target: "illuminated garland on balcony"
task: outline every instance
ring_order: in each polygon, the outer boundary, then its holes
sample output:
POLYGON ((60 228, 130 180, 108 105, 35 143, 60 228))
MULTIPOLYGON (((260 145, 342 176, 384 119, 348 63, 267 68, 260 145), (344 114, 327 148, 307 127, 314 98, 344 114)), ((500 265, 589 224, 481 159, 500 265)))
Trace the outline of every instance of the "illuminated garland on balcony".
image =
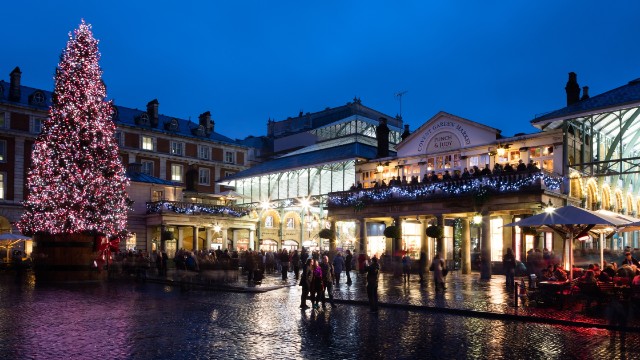
POLYGON ((392 200, 414 200, 450 196, 473 195, 480 198, 485 197, 491 193, 504 193, 521 191, 534 186, 540 181, 547 189, 558 190, 563 182, 563 177, 555 177, 539 172, 522 176, 501 176, 477 178, 466 180, 458 180, 417 185, 384 187, 346 192, 330 195, 328 199, 328 206, 345 207, 354 206, 356 211, 362 210, 367 203, 388 202, 392 200))
POLYGON ((247 208, 239 210, 240 209, 233 208, 226 206, 209 206, 201 204, 179 203, 164 201, 157 202, 147 203, 147 214, 156 213, 161 213, 165 211, 189 215, 196 214, 225 215, 236 217, 240 217, 248 215, 252 209, 247 208))

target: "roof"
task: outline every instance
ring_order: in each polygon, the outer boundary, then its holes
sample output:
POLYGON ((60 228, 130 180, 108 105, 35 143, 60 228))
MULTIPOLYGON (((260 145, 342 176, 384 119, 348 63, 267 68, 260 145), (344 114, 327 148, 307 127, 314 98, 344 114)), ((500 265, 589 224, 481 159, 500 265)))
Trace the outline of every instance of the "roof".
MULTIPOLYGON (((116 123, 137 128, 147 128, 155 132, 164 133, 170 135, 178 135, 183 137, 203 139, 240 146, 246 146, 237 141, 215 132, 211 132, 210 136, 198 136, 193 134, 191 130, 198 127, 200 125, 187 120, 160 114, 158 128, 152 128, 149 126, 138 125, 134 122, 136 117, 146 112, 146 111, 115 105, 117 112, 117 116, 116 123), (176 131, 165 130, 164 124, 172 120, 176 119, 178 123, 178 127, 176 131)), ((3 80, 0 84, 4 91, 0 91, 0 103, 15 104, 47 112, 52 103, 52 93, 53 92, 20 85, 21 93, 19 102, 13 102, 8 100, 10 83, 3 80), (45 97, 44 103, 40 104, 30 104, 29 97, 37 91, 41 91, 45 97)))
POLYGON ((270 174, 290 170, 308 168, 314 166, 359 158, 374 159, 377 155, 377 148, 357 142, 352 143, 329 148, 322 149, 317 151, 302 153, 295 156, 285 156, 263 163, 257 165, 220 180, 220 182, 245 178, 266 174, 270 174))
POLYGON ((627 105, 631 105, 640 103, 640 78, 631 81, 627 84, 601 94, 580 101, 576 103, 535 118, 531 122, 534 126, 543 124, 552 120, 556 120, 576 117, 601 110, 627 105))
POLYGON ((127 172, 127 176, 130 180, 130 181, 146 183, 161 185, 178 186, 178 184, 171 181, 158 178, 153 176, 138 172, 127 172))
POLYGON ((363 105, 360 100, 356 98, 353 102, 349 102, 345 105, 340 106, 333 108, 327 108, 324 110, 312 113, 308 112, 304 114, 302 112, 296 117, 286 119, 277 121, 270 121, 268 124, 268 136, 278 137, 319 128, 354 115, 358 115, 375 120, 377 120, 382 117, 387 119, 387 125, 402 130, 403 124, 403 120, 388 115, 363 105))

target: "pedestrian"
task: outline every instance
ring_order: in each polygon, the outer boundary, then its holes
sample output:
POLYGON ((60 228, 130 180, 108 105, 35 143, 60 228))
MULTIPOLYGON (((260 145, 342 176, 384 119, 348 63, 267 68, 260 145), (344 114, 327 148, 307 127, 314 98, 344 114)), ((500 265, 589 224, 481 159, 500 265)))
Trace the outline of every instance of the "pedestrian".
POLYGON ((306 263, 303 265, 302 272, 302 276, 300 280, 300 286, 302 287, 301 302, 300 308, 304 310, 309 308, 306 303, 308 298, 313 278, 312 259, 308 259, 306 263))
POLYGON ((289 267, 289 257, 287 249, 282 249, 280 256, 281 271, 282 275, 282 280, 287 280, 287 275, 289 267))
MULTIPOLYGON (((322 277, 324 288, 328 295, 329 301, 332 308, 335 308, 336 306, 334 302, 333 291, 333 286, 335 278, 335 273, 334 266, 329 262, 329 258, 325 255, 321 264, 323 279, 322 277)), ((324 310, 326 307, 326 302, 325 304, 326 297, 323 290, 322 302, 322 306, 324 310)))
POLYGON ((252 281, 254 277, 254 272, 256 269, 256 265, 253 254, 251 250, 247 250, 245 254, 245 265, 248 275, 248 279, 247 277, 248 282, 252 282, 252 281))
POLYGON ((334 259, 333 264, 335 276, 335 284, 337 287, 340 281, 341 272, 344 270, 345 266, 345 262, 344 258, 340 252, 338 252, 334 259))
POLYGON ((345 264, 345 268, 347 279, 347 285, 351 285, 352 283, 350 273, 353 267, 352 268, 353 260, 353 256, 350 250, 347 250, 346 253, 345 264))
POLYGON ((420 279, 420 284, 424 284, 424 272, 426 268, 427 264, 427 259, 425 251, 421 251, 420 254, 418 271, 420 279))
POLYGON ((503 257, 503 269, 505 273, 506 279, 506 284, 507 288, 513 288, 515 285, 515 275, 516 261, 515 257, 511 248, 508 248, 506 253, 503 257))
POLYGON ((370 265, 368 261, 365 261, 365 266, 364 268, 366 272, 367 286, 366 286, 370 309, 371 312, 377 312, 378 308, 378 294, 377 292, 379 276, 380 268, 377 257, 375 256, 371 259, 370 265))
POLYGON ((432 271, 434 276, 434 283, 436 292, 440 290, 445 290, 446 288, 444 282, 445 271, 445 267, 444 260, 442 260, 439 253, 437 253, 432 262, 430 267, 430 271, 432 271))
POLYGON ((317 261, 318 260, 313 259, 311 266, 312 266, 312 279, 310 289, 310 291, 313 309, 318 309, 320 301, 324 302, 324 292, 323 275, 322 270, 317 261))
POLYGON ((158 276, 162 276, 162 256, 160 252, 158 251, 156 251, 155 262, 156 267, 158 275, 158 276))
POLYGON ((408 283, 410 279, 411 267, 411 261, 410 257, 408 253, 405 253, 405 254, 402 258, 403 281, 404 282, 408 283))
POLYGON ((297 250, 298 249, 294 250, 293 254, 291 258, 291 263, 295 277, 296 281, 297 280, 299 279, 300 267, 301 262, 300 261, 300 256, 297 250))

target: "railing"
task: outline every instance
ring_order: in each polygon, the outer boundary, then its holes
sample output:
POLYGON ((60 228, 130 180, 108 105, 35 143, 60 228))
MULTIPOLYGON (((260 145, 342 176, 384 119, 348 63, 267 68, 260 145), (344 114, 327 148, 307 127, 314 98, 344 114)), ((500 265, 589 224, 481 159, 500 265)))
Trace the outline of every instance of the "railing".
POLYGON ((538 190, 544 188, 555 191, 560 190, 564 177, 552 175, 541 171, 532 173, 517 173, 477 177, 473 178, 421 183, 412 185, 399 185, 361 189, 357 189, 341 192, 329 193, 327 204, 329 208, 353 207, 357 210, 367 204, 376 203, 387 203, 399 201, 408 201, 444 198, 454 196, 469 195, 483 197, 493 193, 497 194, 512 193, 528 190, 538 190))
POLYGON ((161 214, 166 212, 191 215, 196 214, 225 215, 235 217, 240 217, 248 215, 251 209, 234 206, 201 204, 186 202, 162 201, 155 202, 146 202, 147 214, 161 214))

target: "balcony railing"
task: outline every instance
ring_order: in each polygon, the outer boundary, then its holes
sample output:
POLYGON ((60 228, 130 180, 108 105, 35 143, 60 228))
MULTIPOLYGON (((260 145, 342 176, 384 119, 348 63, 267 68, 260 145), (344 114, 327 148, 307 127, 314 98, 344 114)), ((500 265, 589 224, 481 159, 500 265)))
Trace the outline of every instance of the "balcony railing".
POLYGON ((395 186, 379 187, 363 189, 357 189, 341 192, 329 193, 327 204, 329 208, 354 207, 358 209, 367 204, 378 203, 389 203, 401 201, 427 200, 467 195, 471 196, 484 197, 490 194, 501 194, 544 189, 559 191, 563 182, 563 177, 552 175, 541 171, 533 173, 519 173, 490 176, 475 177, 470 179, 462 179, 395 186))
POLYGON ((153 214, 172 213, 192 215, 206 214, 213 215, 238 217, 247 216, 252 209, 234 206, 201 204, 186 202, 162 201, 155 202, 146 202, 147 214, 153 214))

